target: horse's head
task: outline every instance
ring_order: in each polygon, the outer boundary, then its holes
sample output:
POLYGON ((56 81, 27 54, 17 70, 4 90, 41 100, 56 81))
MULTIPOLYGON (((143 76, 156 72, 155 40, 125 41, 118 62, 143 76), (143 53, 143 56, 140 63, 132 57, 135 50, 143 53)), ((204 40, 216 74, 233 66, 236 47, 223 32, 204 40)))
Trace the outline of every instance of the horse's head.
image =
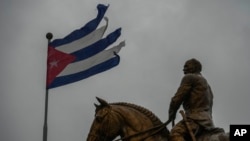
POLYGON ((113 111, 111 105, 110 105, 104 100, 97 97, 98 102, 99 100, 100 105, 95 104, 96 109, 95 114, 95 118, 93 122, 88 136, 87 141, 110 141, 114 139, 119 134, 120 128, 119 114, 117 112, 113 111))

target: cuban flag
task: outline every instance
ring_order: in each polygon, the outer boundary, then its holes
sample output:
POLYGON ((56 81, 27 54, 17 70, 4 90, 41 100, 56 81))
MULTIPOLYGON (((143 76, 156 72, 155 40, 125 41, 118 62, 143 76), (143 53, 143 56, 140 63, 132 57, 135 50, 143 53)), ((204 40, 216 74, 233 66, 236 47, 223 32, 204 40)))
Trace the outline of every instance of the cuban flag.
POLYGON ((110 45, 117 41, 121 34, 121 28, 119 28, 109 34, 105 37, 103 37, 108 25, 108 18, 104 17, 106 11, 108 7, 104 5, 100 4, 97 6, 98 12, 97 17, 86 24, 81 28, 74 31, 65 37, 61 39, 56 39, 49 43, 48 46, 47 72, 47 89, 54 88, 81 80, 102 72, 112 68, 118 65, 120 61, 120 58, 118 54, 122 47, 125 46, 125 42, 123 41, 116 45, 110 48, 108 48, 110 45), (107 22, 105 25, 97 29, 98 25, 103 19, 107 22))

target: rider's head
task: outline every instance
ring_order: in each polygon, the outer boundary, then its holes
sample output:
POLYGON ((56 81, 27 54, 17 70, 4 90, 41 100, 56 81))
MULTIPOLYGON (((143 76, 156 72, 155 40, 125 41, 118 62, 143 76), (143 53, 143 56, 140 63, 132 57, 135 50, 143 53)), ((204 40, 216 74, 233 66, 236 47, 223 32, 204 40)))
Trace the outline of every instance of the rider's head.
POLYGON ((195 73, 200 73, 202 69, 202 67, 201 63, 197 60, 193 58, 191 59, 186 61, 186 64, 185 62, 183 70, 184 74, 195 73))

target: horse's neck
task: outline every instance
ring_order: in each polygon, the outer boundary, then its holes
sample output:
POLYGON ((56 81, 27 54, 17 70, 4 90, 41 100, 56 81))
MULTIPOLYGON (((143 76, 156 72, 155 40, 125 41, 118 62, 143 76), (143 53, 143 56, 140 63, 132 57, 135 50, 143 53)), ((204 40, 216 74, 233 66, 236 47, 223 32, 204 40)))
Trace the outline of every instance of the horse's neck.
POLYGON ((114 103, 110 105, 112 105, 112 109, 118 114, 117 119, 119 119, 120 126, 120 136, 125 138, 132 135, 137 135, 134 137, 125 139, 125 140, 132 141, 144 140, 145 141, 167 141, 167 137, 169 134, 169 132, 165 126, 164 125, 165 129, 159 130, 159 128, 151 130, 148 130, 156 126, 158 126, 163 123, 159 120, 159 118, 155 116, 152 112, 148 110, 143 107, 137 105, 126 103, 114 103))
POLYGON ((136 110, 131 109, 133 108, 129 108, 125 109, 124 107, 123 113, 125 122, 128 123, 127 126, 127 128, 129 128, 136 131, 136 132, 140 131, 145 130, 153 126, 153 124, 151 120, 144 114, 136 110))
POLYGON ((166 138, 161 136, 157 136, 151 137, 152 132, 147 132, 143 134, 138 134, 143 131, 145 131, 153 127, 154 127, 154 125, 152 121, 144 114, 136 110, 133 110, 129 108, 118 108, 120 109, 116 111, 119 112, 122 117, 123 121, 121 121, 125 124, 123 124, 121 137, 128 137, 128 136, 137 134, 138 135, 129 139, 129 141, 136 141, 141 140, 145 137, 145 141, 156 141, 154 140, 160 141, 164 141, 168 140, 166 138))
POLYGON ((132 132, 136 132, 136 133, 150 128, 153 127, 153 123, 152 122, 147 116, 143 114, 138 111, 131 108, 120 108, 118 112, 120 112, 122 116, 124 121, 122 122, 127 123, 123 125, 125 126, 123 127, 125 132, 129 132, 130 135, 131 133, 132 132))

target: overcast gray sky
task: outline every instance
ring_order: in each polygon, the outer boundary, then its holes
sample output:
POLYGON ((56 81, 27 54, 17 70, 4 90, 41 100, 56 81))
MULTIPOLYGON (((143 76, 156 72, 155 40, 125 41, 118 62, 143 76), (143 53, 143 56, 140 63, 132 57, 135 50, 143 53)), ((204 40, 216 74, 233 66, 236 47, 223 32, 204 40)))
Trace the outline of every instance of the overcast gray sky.
MULTIPOLYGON (((31 0, 0 0, 0 62, 1 66, 0 73, 1 80, 0 91, 0 135, 1 141, 42 141, 42 134, 44 114, 45 80, 46 73, 47 41, 45 37, 47 32, 53 32, 54 38, 61 38, 83 25, 96 16, 97 12, 96 7, 97 3, 110 4, 106 15, 109 19, 107 34, 119 27, 122 27, 122 35, 118 40, 126 40, 126 46, 120 51, 121 61, 117 67, 79 82, 50 90, 49 100, 48 131, 48 141, 82 141, 86 139, 94 116, 94 107, 92 103, 96 102, 95 96, 103 98, 110 102, 118 102, 123 101, 138 104, 151 110, 163 121, 167 121, 169 103, 177 88, 183 75, 182 70, 183 65, 186 60, 195 57, 203 64, 203 74, 209 82, 214 92, 214 104, 213 115, 215 124, 228 132, 230 124, 250 124, 249 102, 250 98, 250 62, 250 46, 250 0, 244 0, 135 0, 31 0)), ((177 121, 182 118, 178 114, 177 121)))

